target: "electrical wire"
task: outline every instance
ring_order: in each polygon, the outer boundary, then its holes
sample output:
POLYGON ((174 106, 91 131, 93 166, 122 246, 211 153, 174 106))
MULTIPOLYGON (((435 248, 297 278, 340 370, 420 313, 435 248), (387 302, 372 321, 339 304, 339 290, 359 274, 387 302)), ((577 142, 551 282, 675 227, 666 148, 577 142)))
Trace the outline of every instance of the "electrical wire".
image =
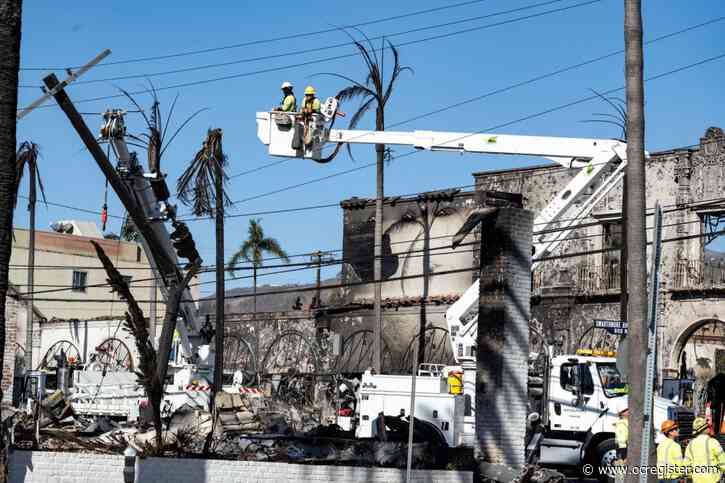
MULTIPOLYGON (((725 196, 703 200, 695 201, 688 203, 676 203, 660 205, 664 214, 668 214, 687 210, 696 207, 703 207, 714 204, 725 202, 725 196)), ((533 235, 535 236, 571 230, 576 230, 611 223, 606 221, 595 221, 590 223, 540 230, 534 230, 533 235)), ((106 270, 99 266, 35 265, 35 270, 106 270)), ((579 240, 605 236, 602 234, 589 234, 566 237, 557 240, 558 242, 579 240)), ((269 266, 265 264, 264 268, 277 268, 295 266, 308 266, 311 262, 296 262, 269 266)), ((700 219, 677 222, 663 225, 664 228, 701 223, 700 219)), ((564 218, 549 223, 554 224, 569 221, 575 221, 590 218, 590 215, 576 217, 564 218)), ((225 271, 233 272, 253 269, 252 265, 230 268, 225 263, 225 271)), ((389 242, 391 246, 401 244, 405 244, 423 241, 419 239, 408 239, 389 242)), ((288 255, 287 258, 307 257, 315 254, 316 250, 288 255)), ((147 267, 115 267, 120 271, 141 270, 146 271, 151 269, 147 267)), ((201 267, 200 274, 214 272, 217 268, 213 264, 201 267)), ((9 266, 13 270, 27 269, 29 265, 21 264, 14 264, 9 266)), ((452 235, 443 235, 428 237, 432 241, 446 238, 450 239, 452 235)), ((260 261, 265 262, 280 260, 282 257, 265 257, 260 261)), ((652 216, 655 207, 645 207, 646 216, 652 216)), ((326 253, 340 253, 344 249, 327 249, 322 251, 326 253)), ((153 277, 145 279, 139 279, 135 281, 163 280, 161 278, 153 277)), ((415 250, 403 253, 396 253, 387 256, 396 256, 408 253, 415 253, 415 250)), ((646 227, 647 231, 653 227, 646 227)), ((347 263, 344 259, 340 262, 347 263)), ((97 286, 106 286, 106 284, 97 286)), ((186 264, 178 264, 182 266, 186 264)))
MULTIPOLYGON (((272 54, 248 58, 181 68, 163 71, 147 73, 125 75, 96 79, 77 81, 74 85, 79 85, 164 76, 192 72, 241 64, 270 60, 287 57, 296 57, 306 54, 330 50, 345 47, 354 47, 356 42, 350 41, 344 42, 272 54)), ((383 40, 428 30, 432 30, 481 20, 563 2, 568 0, 548 0, 546 1, 484 15, 474 16, 452 21, 364 38, 366 42, 383 40)), ((474 28, 477 30, 498 26, 506 23, 497 23, 474 28)), ((529 19, 527 17, 523 17, 514 21, 529 19)), ((425 41, 428 39, 419 39, 415 42, 425 41)), ((356 51, 353 55, 360 55, 356 51)))
MULTIPOLYGON (((343 26, 308 32, 292 34, 266 39, 260 39, 222 46, 188 51, 184 51, 168 54, 106 62, 101 63, 96 67, 102 67, 160 60, 196 55, 270 43, 286 40, 315 36, 347 29, 353 29, 390 21, 397 20, 450 9, 481 3, 487 0, 472 0, 464 2, 416 11, 343 26)), ((21 71, 32 71, 63 70, 67 67, 22 67, 21 71)), ((71 69, 79 69, 79 65, 71 69)))
MULTIPOLYGON (((606 54, 547 73, 494 90, 450 105, 391 124, 387 127, 396 127, 427 117, 504 92, 550 77, 621 54, 624 51, 620 50, 606 54)), ((650 44, 682 34, 706 26, 725 20, 725 15, 656 37, 645 42, 645 44, 650 44)), ((231 179, 246 175, 279 165, 295 158, 287 158, 239 173, 228 176, 231 179)), ((100 215, 100 212, 58 203, 48 202, 48 205, 60 207, 86 213, 100 215)), ((112 218, 121 219, 124 217, 116 215, 107 215, 112 218)), ((232 217, 245 215, 226 215, 232 217)), ((698 145, 691 145, 684 148, 689 148, 698 145)), ((184 221, 192 220, 195 218, 188 218, 184 221)), ((323 207, 329 207, 334 205, 329 204, 323 207)), ((22 198, 27 199, 27 197, 21 195, 22 198)), ((298 210, 286 210, 290 211, 300 211, 298 210)))
MULTIPOLYGON (((624 86, 610 89, 601 93, 588 96, 572 101, 535 113, 478 131, 447 140, 445 143, 451 143, 506 127, 539 117, 580 104, 597 99, 624 89, 624 86)), ((232 202, 235 203, 241 203, 258 199, 312 184, 341 176, 367 168, 375 166, 376 162, 372 162, 357 167, 310 180, 270 191, 232 202)), ((690 69, 725 58, 725 52, 693 63, 687 64, 653 76, 648 77, 643 81, 648 82, 660 79, 690 69)), ((391 161, 403 158, 419 153, 419 150, 413 150, 391 157, 391 161)))
MULTIPOLYGON (((424 249, 417 249, 385 255, 381 258, 389 259, 394 257, 417 258, 428 256, 458 255, 475 251, 475 247, 480 242, 467 242, 459 246, 475 246, 471 250, 454 250, 442 253, 438 250, 449 249, 447 245, 435 247, 429 247, 427 256, 424 249)), ((265 269, 274 268, 280 268, 299 267, 296 268, 273 272, 264 272, 256 276, 260 277, 306 270, 318 268, 317 264, 309 262, 282 264, 264 267, 265 269)), ((580 241, 590 238, 603 238, 605 233, 598 234, 580 235, 562 238, 557 242, 574 241, 580 241)), ((327 267, 358 261, 358 259, 348 259, 342 258, 319 265, 327 267)), ((73 290, 73 287, 61 286, 62 288, 50 290, 33 291, 33 295, 73 290)), ((686 221, 662 225, 663 229, 702 222, 699 220, 686 221)), ((245 276, 235 276, 226 278, 224 282, 252 278, 253 274, 245 276)), ((410 240, 397 241, 390 244, 411 243, 423 243, 422 239, 417 238, 410 240)), ((620 247, 593 251, 586 253, 603 253, 609 251, 619 251, 620 247)), ((252 270, 252 267, 238 267, 231 269, 227 267, 225 271, 231 271, 252 270)), ((190 287, 216 283, 213 281, 190 283, 190 287)), ((537 257, 536 261, 543 261, 557 258, 558 256, 537 257)), ((88 285, 84 288, 95 288, 108 286, 107 282, 102 284, 88 285)), ((430 241, 442 238, 450 238, 451 234, 428 238, 430 241)), ((152 280, 159 280, 157 277, 139 279, 138 282, 152 280)), ((205 268, 203 273, 214 272, 214 267, 205 268)), ((695 237, 713 235, 705 233, 695 237)), ((150 286, 144 287, 135 286, 134 288, 150 288, 150 286)), ((19 294, 26 297, 30 292, 19 294)), ((652 230, 654 227, 647 227, 646 230, 652 230)), ((566 231, 566 227, 557 231, 566 231)), ((91 267, 97 269, 104 269, 101 267, 91 267)), ((537 236, 536 231, 532 235, 537 236)))
MULTIPOLYGON (((312 65, 359 56, 359 52, 323 58, 248 72, 215 77, 211 78, 165 86, 157 87, 153 90, 157 92, 168 90, 184 88, 218 82, 226 80, 237 79, 267 73, 281 71, 304 66, 312 65)), ((539 17, 597 3, 602 0, 589 0, 573 5, 504 21, 493 24, 461 30, 397 44, 396 48, 412 45, 433 40, 447 38, 486 28, 494 27, 539 17)), ((96 101, 128 97, 127 94, 116 94, 83 99, 74 101, 74 104, 87 103, 96 101)), ((129 95, 146 94, 148 90, 128 91, 129 95)), ((54 106, 46 105, 36 109, 47 109, 54 106)))
MULTIPOLYGON (((344 283, 327 285, 323 288, 326 290, 344 288, 405 280, 423 278, 423 274, 415 274, 376 280, 344 283)), ((610 248, 608 249, 594 250, 543 257, 537 261, 546 261, 578 257, 615 251, 619 251, 619 248, 610 248)), ((662 240, 662 244, 671 242, 699 238, 703 238, 716 234, 725 234, 725 229, 717 232, 676 237, 662 240)), ((311 291, 316 291, 317 287, 303 287, 293 289, 264 292, 264 295, 271 295, 294 294, 311 291)), ((479 267, 469 267, 471 268, 454 269, 437 272, 433 276, 439 276, 470 272, 479 270, 479 267)), ((225 295, 224 300, 246 298, 250 298, 260 294, 238 294, 236 295, 225 295)), ((106 299, 85 299, 81 301, 68 301, 71 302, 98 303, 107 303, 112 300, 106 299)), ((36 301, 44 301, 65 302, 65 299, 53 299, 37 298, 36 301)), ((151 303, 148 300, 138 301, 138 303, 151 303)), ((200 300, 185 300, 188 302, 195 302, 200 300)), ((648 246, 653 242, 647 242, 648 246)))

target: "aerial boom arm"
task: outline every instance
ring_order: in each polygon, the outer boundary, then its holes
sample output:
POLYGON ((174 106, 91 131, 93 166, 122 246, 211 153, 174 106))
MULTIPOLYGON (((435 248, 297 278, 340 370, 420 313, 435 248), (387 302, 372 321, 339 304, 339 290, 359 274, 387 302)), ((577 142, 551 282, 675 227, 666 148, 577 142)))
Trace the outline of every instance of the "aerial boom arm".
MULTIPOLYGON (((373 131, 328 129, 327 124, 334 118, 337 102, 328 99, 320 115, 305 119, 293 113, 257 112, 258 137, 269 149, 269 154, 273 156, 295 157, 318 160, 324 159, 323 148, 331 143, 401 145, 423 150, 449 152, 460 152, 520 156, 537 156, 550 159, 567 168, 577 168, 578 172, 537 215, 534 221, 534 251, 532 269, 551 254, 591 212, 594 208, 622 179, 626 162, 626 144, 618 140, 606 139, 573 138, 513 135, 492 133, 464 133, 425 131, 373 131), (307 144, 299 145, 301 131, 307 144)), ((479 285, 476 281, 445 313, 454 355, 458 362, 475 362, 479 293, 479 285)))

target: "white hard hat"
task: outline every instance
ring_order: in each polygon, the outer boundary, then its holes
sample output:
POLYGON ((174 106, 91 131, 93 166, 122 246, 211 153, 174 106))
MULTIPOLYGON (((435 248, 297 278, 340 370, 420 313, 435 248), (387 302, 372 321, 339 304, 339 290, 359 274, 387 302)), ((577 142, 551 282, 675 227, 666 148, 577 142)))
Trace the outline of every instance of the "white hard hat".
POLYGON ((293 87, 292 83, 286 81, 282 83, 281 88, 282 89, 289 88, 293 88, 293 87))
POLYGON ((616 400, 614 408, 617 415, 619 415, 625 411, 629 409, 628 406, 628 400, 623 398, 618 398, 620 399, 616 400))

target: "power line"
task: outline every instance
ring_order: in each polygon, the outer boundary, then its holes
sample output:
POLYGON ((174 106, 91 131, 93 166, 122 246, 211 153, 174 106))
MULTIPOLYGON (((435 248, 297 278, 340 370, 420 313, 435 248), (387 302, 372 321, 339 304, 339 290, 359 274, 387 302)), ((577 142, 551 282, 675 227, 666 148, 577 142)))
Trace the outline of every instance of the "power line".
MULTIPOLYGON (((473 0, 444 6, 415 11, 405 14, 396 15, 348 25, 309 32, 299 33, 276 37, 268 39, 260 39, 234 44, 210 48, 178 52, 169 54, 129 59, 107 62, 98 65, 97 67, 101 67, 169 59, 227 50, 276 42, 320 35, 328 33, 338 32, 341 30, 358 28, 380 23, 451 9, 481 3, 487 0, 473 0)), ((31 71, 64 70, 65 67, 26 67, 19 70, 31 71)))
MULTIPOLYGON (((400 121, 388 127, 395 127, 430 116, 473 102, 526 85, 531 84, 543 79, 550 77, 603 60, 622 53, 624 51, 620 50, 615 52, 609 53, 544 74, 485 93, 441 108, 400 121)), ((645 42, 645 44, 650 44, 719 22, 725 19, 725 15, 671 32, 654 38, 645 42)), ((260 171, 286 162, 294 158, 286 158, 230 176, 230 179, 260 171)), ((101 212, 48 201, 48 205, 60 207, 91 214, 101 215, 101 212)), ((328 204, 324 206, 319 206, 309 209, 316 209, 333 206, 333 204, 328 204)), ((122 219, 124 217, 108 214, 112 218, 122 219)), ((240 217, 245 215, 226 215, 230 217, 240 217)), ((288 212, 294 210, 287 210, 279 212, 288 212)), ((194 220, 189 218, 184 221, 194 220)), ((265 211, 259 214, 267 214, 265 211)), ((25 196, 20 196, 26 200, 25 196)))
MULTIPOLYGON (((524 86, 579 68, 622 54, 625 50, 621 49, 578 63, 572 64, 568 66, 516 83, 461 101, 389 125, 388 128, 396 127, 455 108, 524 86)), ((721 16, 672 32, 664 34, 644 42, 645 46, 651 44, 670 38, 725 20, 725 16, 721 16)), ((293 158, 288 158, 261 166, 251 170, 231 175, 229 179, 260 171, 283 163, 293 158)))
MULTIPOLYGON (((157 72, 126 75, 81 81, 74 82, 77 85, 88 84, 164 76, 198 71, 247 63, 272 60, 279 58, 301 55, 345 47, 356 46, 352 40, 333 44, 267 55, 229 61, 180 68, 157 72)), ((391 38, 418 32, 442 28, 522 11, 562 2, 567 0, 550 0, 516 8, 483 15, 469 17, 457 20, 370 37, 365 39, 365 42, 391 38)), ((494 24, 489 26, 477 27, 481 29, 500 25, 494 24)), ((418 42, 424 41, 426 39, 419 39, 418 42)), ((360 55, 356 51, 355 55, 360 55)))
MULTIPOLYGON (((417 274, 415 275, 405 275, 397 277, 391 277, 378 281, 374 280, 327 285, 321 288, 327 290, 342 288, 348 288, 358 286, 413 279, 422 278, 424 274, 417 274)), ((619 251, 619 248, 612 248, 608 249, 595 250, 544 257, 537 261, 546 261, 558 259, 570 258, 615 251, 619 251)), ((302 287, 293 289, 264 292, 266 296, 271 295, 294 294, 311 291, 316 291, 317 287, 302 287)), ((725 229, 714 233, 683 236, 662 240, 662 243, 667 243, 689 239, 702 238, 716 234, 725 234, 725 229)), ((478 266, 469 268, 455 269, 438 272, 430 276, 440 276, 475 271, 479 270, 478 266)), ((231 299, 250 298, 261 294, 237 294, 223 297, 225 301, 231 299)), ((69 301, 72 302, 95 303, 109 303, 117 300, 109 299, 86 299, 81 301, 69 301)), ((37 298, 36 301, 47 301, 66 302, 66 299, 53 299, 37 298)), ((137 300, 138 303, 150 303, 150 301, 144 300, 137 300)), ((647 242, 649 246, 653 242, 647 242)))
MULTIPOLYGON (((447 245, 429 248, 427 255, 425 249, 408 250, 404 252, 391 253, 382 257, 387 259, 402 256, 406 259, 447 255, 457 255, 474 252, 479 242, 467 242, 459 246, 474 246, 469 250, 454 250, 443 252, 439 251, 450 248, 447 245)), ((307 270, 318 268, 316 263, 309 262, 285 264, 262 267, 266 269, 277 268, 299 267, 273 272, 264 272, 256 276, 260 277, 307 270)), ((573 241, 580 241, 590 238, 604 238, 604 232, 599 234, 579 235, 562 238, 558 242, 573 241)), ((359 260, 345 258, 341 258, 319 265, 327 267, 348 263, 352 263, 359 260)), ((58 286, 58 289, 36 291, 32 294, 40 294, 60 292, 73 290, 73 286, 58 286)), ((700 219, 690 221, 684 221, 663 225, 663 228, 667 228, 697 223, 701 223, 700 219)), ((537 258, 539 262, 549 260, 578 256, 578 254, 566 254, 562 256, 555 255, 537 258)), ((594 254, 620 250, 620 248, 606 248, 604 249, 585 252, 589 254, 594 254)), ((252 278, 254 275, 228 277, 224 281, 232 281, 252 278)), ((422 243, 424 240, 416 239, 392 242, 391 245, 405 243, 422 243)), ((707 234, 687 236, 668 240, 671 241, 713 235, 707 234)), ((100 284, 87 285, 83 288, 96 288, 109 286, 108 282, 100 284)), ((188 287, 199 286, 214 283, 214 281, 192 283, 188 287)), ((236 267, 235 269, 225 268, 225 271, 249 270, 253 267, 236 267)), ((430 237, 429 240, 452 237, 450 234, 434 237, 430 237)), ((155 277, 136 280, 137 282, 159 279, 155 277)), ((214 271, 214 267, 206 267, 202 273, 214 271)), ((548 230, 545 232, 564 231, 568 228, 563 228, 556 230, 548 230)), ((688 207, 681 207, 667 212, 684 210, 688 207)), ((151 288, 149 287, 135 286, 134 288, 151 288)), ((22 297, 31 293, 20 293, 22 297)), ((90 267, 96 269, 103 269, 103 267, 90 267)), ((542 232, 533 232, 534 236, 542 232)), ((335 250, 330 252, 339 252, 343 250, 335 250)), ((648 226, 647 230, 654 229, 648 226)))
MULTIPOLYGON (((686 210, 695 207, 700 207, 725 202, 725 197, 707 199, 695 201, 688 203, 675 203, 667 205, 662 205, 663 213, 667 214, 686 210)), ((538 235, 555 233, 571 229, 575 230, 605 224, 607 221, 595 221, 570 227, 563 227, 538 230, 533 231, 534 236, 538 235)), ((101 266, 77 266, 55 265, 35 265, 35 270, 106 270, 101 266)), ((268 266, 261 266, 265 269, 295 266, 306 266, 312 262, 299 262, 268 266)), ((563 238, 557 241, 571 241, 602 236, 602 234, 591 234, 563 238)), ((560 223, 585 219, 592 217, 590 215, 559 219, 552 223, 560 223)), ((699 220, 690 220, 665 225, 662 227, 671 227, 699 223, 699 220)), ((120 271, 142 270, 143 271, 152 270, 151 267, 115 267, 120 271)), ((309 256, 314 254, 315 250, 296 254, 288 255, 288 258, 296 258, 309 256)), ((215 270, 215 265, 204 265, 198 274, 209 273, 215 270)), ((233 269, 225 267, 225 271, 232 271, 252 270, 253 266, 238 266, 233 269)), ((415 238, 390 242, 390 246, 400 244, 416 242, 415 238)), ((25 270, 29 266, 24 264, 13 264, 8 267, 13 270, 25 270)), ((429 237, 430 241, 451 237, 451 234, 429 237)), ((267 257, 262 259, 262 262, 280 260, 282 257, 267 257)), ((386 200, 385 204, 400 203, 408 200, 386 200)), ((325 252, 332 253, 339 253, 344 249, 326 249, 325 252)), ((648 207, 646 215, 651 217, 654 208, 648 207)), ((392 254, 387 256, 396 256, 408 253, 415 253, 416 251, 392 254)), ((158 278, 148 278, 134 281, 161 280, 158 278)), ((431 250, 439 249, 442 247, 435 247, 431 250)), ((454 196, 461 196, 464 194, 457 194, 454 196)), ((346 261, 341 258, 342 263, 346 261)))
MULTIPOLYGON (((469 137, 503 128, 525 121, 539 117, 583 103, 600 98, 600 94, 595 94, 532 114, 459 137, 450 139, 446 143, 456 142, 469 137)), ((347 174, 367 168, 376 165, 372 162, 361 166, 322 177, 313 179, 250 197, 235 201, 233 203, 240 203, 253 200, 315 183, 347 174)), ((724 53, 692 63, 646 78, 645 82, 656 80, 690 69, 725 58, 725 53, 724 53)), ((400 155, 393 156, 391 160, 399 159, 421 152, 418 150, 412 150, 400 155)), ((620 87, 604 91, 601 95, 608 95, 623 89, 625 87, 620 87)))
MULTIPOLYGON (((347 58, 359 56, 358 52, 340 55, 292 64, 237 74, 216 77, 154 88, 156 92, 173 89, 177 89, 207 84, 227 80, 235 79, 311 65, 347 58)), ((504 25, 516 22, 589 5, 600 2, 602 0, 587 0, 587 1, 564 7, 504 21, 438 35, 401 43, 396 46, 401 47, 446 38, 492 27, 504 25)), ((126 97, 126 94, 117 94, 77 100, 73 103, 77 104, 126 97)), ((146 94, 148 90, 128 92, 129 95, 146 94)), ((53 107, 50 105, 38 107, 40 109, 53 107)))

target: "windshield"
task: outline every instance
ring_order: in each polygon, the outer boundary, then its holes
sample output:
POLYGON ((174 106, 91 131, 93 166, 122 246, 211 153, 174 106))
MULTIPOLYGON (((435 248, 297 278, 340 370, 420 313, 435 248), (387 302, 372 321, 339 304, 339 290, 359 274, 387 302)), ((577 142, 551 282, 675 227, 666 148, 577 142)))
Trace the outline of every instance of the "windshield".
POLYGON ((603 390, 606 396, 610 398, 626 395, 628 392, 628 387, 626 383, 614 363, 596 363, 598 372, 603 390))

